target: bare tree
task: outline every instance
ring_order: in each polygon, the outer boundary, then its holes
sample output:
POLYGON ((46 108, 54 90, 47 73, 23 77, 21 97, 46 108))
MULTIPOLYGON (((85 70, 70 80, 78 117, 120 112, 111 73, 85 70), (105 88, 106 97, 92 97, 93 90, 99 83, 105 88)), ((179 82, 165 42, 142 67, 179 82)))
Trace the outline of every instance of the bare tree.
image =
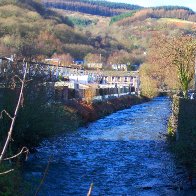
MULTIPOLYGON (((13 156, 8 158, 4 158, 7 151, 7 149, 11 140, 12 140, 12 135, 14 127, 18 112, 21 106, 23 99, 23 93, 25 85, 27 72, 28 66, 27 62, 26 64, 25 62, 25 67, 24 72, 23 79, 21 79, 17 76, 14 77, 20 80, 21 84, 20 92, 18 100, 14 113, 13 117, 5 110, 2 111, 0 117, 2 118, 4 113, 5 114, 11 119, 10 129, 9 127, 7 138, 3 147, 2 151, 0 155, 0 163, 5 160, 10 160, 17 157, 23 153, 28 153, 28 149, 25 147, 23 147, 21 151, 17 154, 13 156)), ((1 173, 0 174, 5 174, 10 172, 14 170, 12 168, 11 170, 1 173)))
POLYGON ((152 43, 151 48, 148 53, 148 61, 150 73, 149 74, 152 78, 157 80, 161 84, 167 84, 170 88, 175 85, 176 81, 178 81, 178 85, 181 89, 185 98, 187 98, 188 89, 193 79, 194 73, 195 58, 196 46, 196 39, 194 36, 184 35, 180 35, 182 36, 174 37, 158 36, 154 38, 152 43))

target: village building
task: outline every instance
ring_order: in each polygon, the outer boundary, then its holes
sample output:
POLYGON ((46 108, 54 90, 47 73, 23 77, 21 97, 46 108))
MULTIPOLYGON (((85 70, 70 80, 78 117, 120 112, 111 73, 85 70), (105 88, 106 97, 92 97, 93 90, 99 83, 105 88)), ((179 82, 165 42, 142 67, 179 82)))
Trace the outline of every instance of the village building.
POLYGON ((112 66, 111 66, 113 70, 126 71, 127 71, 127 65, 125 64, 112 64, 112 66))
MULTIPOLYGON (((94 97, 117 95, 118 96, 125 94, 134 93, 139 94, 139 87, 140 83, 139 79, 139 75, 137 71, 133 72, 115 70, 109 71, 98 69, 87 69, 85 70, 71 65, 69 66, 62 66, 57 58, 55 59, 46 59, 46 63, 33 63, 29 72, 32 76, 38 70, 39 74, 44 75, 42 76, 47 77, 47 81, 50 81, 50 88, 47 86, 49 94, 54 95, 48 97, 55 97, 56 101, 63 99, 64 101, 68 99, 77 98, 86 98, 90 99, 94 97), (39 69, 34 69, 35 67, 39 67, 39 69)), ((99 63, 95 63, 91 66, 98 68, 103 67, 99 63)), ((0 63, 2 64, 2 59, 0 63)), ((123 68, 123 66, 120 67, 123 68)))
POLYGON ((60 66, 60 60, 57 58, 52 58, 48 59, 45 59, 45 63, 50 64, 56 66, 60 66))
POLYGON ((133 72, 121 71, 105 71, 103 75, 102 84, 106 84, 115 85, 116 87, 120 87, 125 86, 123 87, 128 87, 132 90, 131 91, 139 93, 140 80, 139 79, 138 71, 133 72))
POLYGON ((102 69, 103 68, 103 64, 101 63, 87 63, 86 66, 87 64, 87 68, 94 69, 102 69))

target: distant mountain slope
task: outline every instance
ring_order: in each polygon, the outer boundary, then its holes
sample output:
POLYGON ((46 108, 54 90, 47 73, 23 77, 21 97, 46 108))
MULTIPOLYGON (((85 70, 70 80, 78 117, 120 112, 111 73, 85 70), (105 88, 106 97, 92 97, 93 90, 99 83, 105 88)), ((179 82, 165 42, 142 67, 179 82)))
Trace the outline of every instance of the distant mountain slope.
POLYGON ((83 34, 77 31, 73 27, 73 23, 66 17, 61 15, 56 12, 47 9, 43 7, 43 5, 33 0, 2 0, 0 3, 0 54, 15 54, 32 58, 36 56, 46 56, 50 57, 55 53, 71 52, 75 48, 83 48, 83 52, 80 52, 80 55, 85 55, 89 51, 93 51, 93 46, 89 42, 87 37, 83 34))
MULTIPOLYGON (((163 6, 148 8, 140 7, 140 6, 122 3, 118 3, 110 2, 102 0, 49 0, 42 0, 42 2, 46 7, 53 8, 61 9, 78 12, 90 14, 95 15, 106 16, 110 16, 123 15, 126 17, 130 14, 126 14, 127 12, 134 11, 137 19, 144 18, 174 18, 186 20, 195 22, 196 20, 196 15, 194 11, 189 8, 181 6, 163 6)), ((119 17, 116 19, 119 20, 119 17)), ((114 21, 116 20, 115 18, 114 21)))
POLYGON ((172 19, 180 19, 185 21, 196 22, 196 15, 193 11, 185 9, 173 9, 168 10, 163 8, 159 9, 151 8, 145 8, 147 9, 142 9, 133 13, 133 14, 128 15, 122 14, 115 18, 114 16, 111 20, 112 21, 114 21, 118 23, 118 25, 123 26, 127 26, 132 24, 133 22, 138 21, 143 21, 150 18, 153 19, 169 18, 172 19), (114 20, 117 18, 119 20, 114 20))
MULTIPOLYGON (((99 46, 110 54, 114 53, 113 57, 118 55, 114 52, 123 50, 129 52, 130 57, 132 55, 135 60, 135 64, 139 63, 143 60, 144 56, 144 52, 149 49, 152 38, 157 35, 176 36, 183 34, 192 34, 196 33, 196 23, 189 21, 180 19, 163 17, 152 17, 148 15, 142 15, 143 11, 147 11, 144 9, 134 11, 126 12, 120 15, 112 17, 104 17, 95 15, 91 15, 78 12, 69 11, 61 9, 53 9, 58 13, 73 19, 80 21, 91 21, 91 23, 84 25, 75 23, 75 28, 87 35, 89 37, 95 38, 93 42, 95 47, 99 46), (137 13, 143 17, 135 17, 137 13)), ((162 16, 166 16, 165 12, 171 17, 176 12, 174 7, 168 9, 175 11, 169 12, 167 7, 168 12, 159 8, 155 9, 157 15, 161 10, 162 16)), ((182 9, 182 13, 190 11, 186 9, 182 9)), ((118 56, 122 56, 122 52, 120 52, 118 56)), ((124 53, 125 58, 126 60, 126 53, 124 53)), ((191 16, 191 10, 189 15, 191 16)), ((180 16, 181 12, 178 13, 180 16)))
POLYGON ((55 8, 73 11, 76 11, 89 14, 104 16, 112 16, 120 14, 125 12, 129 10, 135 10, 143 8, 141 7, 136 5, 132 5, 123 3, 116 3, 104 1, 94 0, 50 0, 42 0, 42 3, 47 7, 51 8, 55 8))
MULTIPOLYGON (((123 57, 123 63, 128 61, 137 64, 142 62, 144 58, 144 53, 150 45, 150 39, 158 34, 171 35, 188 34, 192 34, 196 32, 195 14, 191 9, 180 7, 174 7, 142 8, 134 10, 128 10, 127 4, 109 4, 105 1, 97 1, 97 4, 104 5, 108 5, 107 9, 114 10, 122 12, 122 14, 112 17, 107 17, 103 16, 86 14, 81 12, 68 11, 63 9, 47 8, 37 0, 0 0, 0 54, 15 54, 31 58, 36 58, 41 59, 52 56, 56 53, 59 54, 70 53, 75 59, 83 59, 87 54, 91 53, 100 54, 105 61, 112 62, 112 59, 123 57), (134 62, 129 59, 134 59, 134 62)), ((86 4, 90 5, 89 11, 95 1, 91 1, 92 4, 88 4, 89 1, 85 0, 78 1, 62 0, 71 3, 86 4)), ((131 7, 134 9, 139 7, 131 7)))
POLYGON ((82 59, 89 53, 100 53, 107 57, 113 50, 124 49, 124 46, 114 39, 109 36, 100 36, 92 35, 87 32, 79 30, 75 25, 84 26, 91 26, 96 24, 96 19, 92 20, 85 20, 69 17, 53 10, 45 8, 38 0, 0 0, 0 56, 5 55, 16 54, 19 56, 34 59, 34 58, 41 59, 53 56, 56 52, 57 54, 70 53, 75 58, 82 59))
MULTIPOLYGON (((71 24, 69 20, 67 20, 67 17, 61 17, 63 16, 51 10, 45 9, 45 7, 41 5, 43 4, 38 3, 38 1, 34 0, 0 0, 0 6, 13 5, 20 7, 22 9, 31 11, 36 12, 41 15, 44 19, 49 19, 56 20, 58 22, 64 23, 70 26, 72 26, 72 22, 71 24)), ((10 11, 11 13, 11 10, 10 11)), ((8 12, 9 14, 9 11, 8 12)))
POLYGON ((193 14, 195 13, 193 10, 187 7, 181 6, 171 6, 167 5, 169 6, 161 6, 151 7, 151 9, 158 10, 163 9, 167 11, 172 10, 186 10, 193 14))

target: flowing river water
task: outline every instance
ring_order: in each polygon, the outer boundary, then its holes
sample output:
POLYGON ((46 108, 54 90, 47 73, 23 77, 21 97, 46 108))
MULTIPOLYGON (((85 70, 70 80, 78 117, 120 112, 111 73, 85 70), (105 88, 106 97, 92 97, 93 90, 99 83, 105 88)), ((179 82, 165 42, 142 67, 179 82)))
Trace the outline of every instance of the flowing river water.
POLYGON ((187 178, 186 173, 182 167, 176 163, 174 158, 168 149, 168 145, 164 136, 167 129, 167 121, 171 111, 171 104, 169 98, 163 97, 159 97, 147 103, 140 104, 118 112, 92 123, 87 126, 43 142, 36 152, 25 165, 24 177, 30 181, 36 180, 37 182, 41 178, 50 156, 52 156, 49 167, 49 170, 44 183, 39 194, 41 196, 49 195, 53 196, 80 195, 86 195, 92 182, 94 185, 92 195, 125 195, 142 196, 175 195, 184 195, 182 190, 180 192, 178 187, 184 184, 187 178))

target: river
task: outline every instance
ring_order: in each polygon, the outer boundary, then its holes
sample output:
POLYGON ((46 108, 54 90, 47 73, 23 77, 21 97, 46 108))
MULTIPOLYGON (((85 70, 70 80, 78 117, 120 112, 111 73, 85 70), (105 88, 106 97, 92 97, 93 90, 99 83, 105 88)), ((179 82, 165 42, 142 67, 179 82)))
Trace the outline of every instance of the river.
POLYGON ((170 113, 171 104, 169 98, 163 97, 159 97, 149 102, 133 106, 127 109, 118 112, 92 123, 87 126, 43 142, 37 150, 37 153, 31 156, 25 165, 24 177, 29 181, 37 183, 40 179, 47 164, 49 157, 52 156, 49 167, 49 170, 39 195, 59 196, 74 195, 86 195, 92 182, 94 185, 92 195, 121 195, 146 196, 169 195, 181 195, 182 191, 179 193, 178 186, 184 184, 187 178, 186 173, 182 167, 176 163, 174 158, 168 149, 168 145, 164 136, 167 129, 167 121, 170 113))

